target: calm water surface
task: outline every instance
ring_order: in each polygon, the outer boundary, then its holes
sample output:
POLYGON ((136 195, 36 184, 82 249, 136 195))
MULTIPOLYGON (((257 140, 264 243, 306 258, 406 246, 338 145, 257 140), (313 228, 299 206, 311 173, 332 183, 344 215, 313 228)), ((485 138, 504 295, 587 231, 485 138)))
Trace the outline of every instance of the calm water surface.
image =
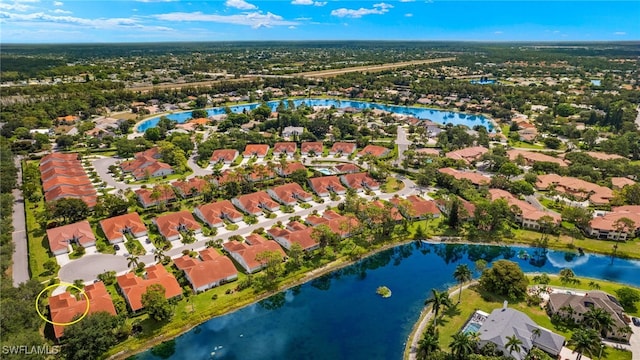
MULTIPOLYGON (((505 258, 516 261, 525 272, 536 271, 554 273, 565 267, 572 268, 577 275, 609 280, 640 286, 640 279, 637 275, 640 262, 618 259, 611 265, 610 257, 590 254, 579 256, 575 254, 555 251, 541 252, 530 248, 443 244, 416 242, 385 251, 345 268, 224 316, 212 319, 177 338, 170 359, 380 359, 401 359, 404 343, 422 308, 431 288, 445 289, 455 283, 452 274, 458 264, 468 264, 473 269, 474 261, 481 258, 489 262, 505 258), (391 298, 383 299, 374 292, 383 284, 392 290, 391 298), (527 260, 521 259, 524 250, 530 255, 527 260)), ((138 359, 160 359, 149 351, 137 356, 138 359)))
MULTIPOLYGON (((341 108, 353 107, 359 109, 377 109, 405 115, 410 115, 420 119, 428 119, 439 124, 446 124, 451 123, 455 125, 465 125, 472 128, 476 125, 480 125, 486 127, 489 131, 493 131, 493 125, 488 119, 481 115, 476 115, 432 109, 416 107, 389 105, 359 101, 328 99, 297 99, 293 101, 296 107, 303 103, 309 106, 323 106, 341 108)), ((165 115, 170 119, 182 123, 191 118, 192 111, 186 111, 165 115)), ((261 103, 254 103, 252 104, 230 106, 231 111, 235 113, 240 113, 244 111, 250 111, 258 107, 261 103)), ((145 120, 138 125, 138 131, 143 132, 147 129, 156 126, 160 118, 158 117, 145 120)), ((224 106, 215 108, 207 109, 208 116, 225 114, 224 106)), ((279 100, 266 102, 274 112, 280 102, 279 100)))

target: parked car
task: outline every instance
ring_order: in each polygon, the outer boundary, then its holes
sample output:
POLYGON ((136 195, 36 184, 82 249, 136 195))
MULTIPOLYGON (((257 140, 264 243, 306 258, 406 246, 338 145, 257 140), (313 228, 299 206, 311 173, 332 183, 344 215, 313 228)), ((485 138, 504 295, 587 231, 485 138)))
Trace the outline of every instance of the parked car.
POLYGON ((114 250, 118 251, 119 249, 120 251, 120 248, 118 244, 114 244, 116 245, 113 245, 114 250))
POLYGON ((632 317, 632 321, 634 325, 640 327, 640 319, 639 319, 636 317, 632 317))

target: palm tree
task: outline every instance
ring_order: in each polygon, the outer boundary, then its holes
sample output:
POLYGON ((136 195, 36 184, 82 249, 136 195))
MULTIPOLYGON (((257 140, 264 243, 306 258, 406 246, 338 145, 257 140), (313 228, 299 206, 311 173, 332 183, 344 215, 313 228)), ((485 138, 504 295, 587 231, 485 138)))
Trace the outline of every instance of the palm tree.
POLYGON ((128 258, 127 256, 128 264, 127 266, 132 268, 133 269, 137 268, 139 264, 139 257, 135 255, 130 255, 128 258))
POLYGON ((531 339, 532 345, 534 341, 541 336, 541 332, 540 328, 535 328, 531 330, 531 339))
POLYGON ((470 281, 472 278, 472 273, 469 267, 465 264, 462 264, 457 266, 453 274, 453 276, 460 285, 459 294, 459 298, 458 303, 461 303, 462 286, 465 282, 470 281))
POLYGON ((634 221, 626 217, 623 217, 615 221, 613 225, 615 227, 617 235, 616 238, 611 259, 612 264, 615 257, 622 232, 624 231, 627 233, 631 232, 635 227, 634 221))
POLYGON ((581 360, 583 353, 588 353, 592 359, 596 351, 600 350, 601 342, 600 338, 598 334, 595 330, 591 329, 577 328, 573 333, 567 344, 574 347, 576 352, 578 352, 577 360, 581 360))
POLYGON ((164 250, 159 248, 154 251, 154 260, 158 262, 159 263, 165 258, 164 250))
POLYGON ((506 345, 505 343, 505 347, 509 352, 511 355, 514 351, 519 354, 522 349, 521 345, 523 345, 523 343, 514 333, 514 335, 506 337, 507 341, 506 345))
POLYGON ((466 359, 473 352, 475 348, 475 344, 473 340, 469 334, 462 332, 458 332, 452 336, 452 341, 449 346, 452 351, 452 354, 458 359, 466 359))
POLYGON ((451 300, 450 300, 448 292, 444 291, 441 292, 436 289, 432 289, 432 297, 431 297, 425 301, 425 305, 432 305, 432 310, 434 313, 434 319, 437 319, 439 313, 442 307, 447 308, 452 306, 451 300))
POLYGON ((614 324, 614 321, 611 314, 601 308, 597 308, 593 307, 587 312, 583 316, 583 323, 594 330, 602 335, 602 336, 612 329, 614 324))
POLYGON ((426 359, 428 355, 440 351, 440 347, 438 337, 438 333, 435 331, 429 331, 428 329, 424 333, 422 339, 418 341, 417 356, 418 359, 426 359))

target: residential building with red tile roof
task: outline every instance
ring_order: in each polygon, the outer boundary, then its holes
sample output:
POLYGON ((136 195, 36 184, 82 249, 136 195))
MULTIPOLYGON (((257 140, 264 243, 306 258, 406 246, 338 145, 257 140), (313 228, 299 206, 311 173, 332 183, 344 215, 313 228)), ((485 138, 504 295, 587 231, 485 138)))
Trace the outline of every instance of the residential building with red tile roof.
POLYGON ((47 237, 51 252, 56 255, 67 253, 71 243, 74 243, 86 248, 86 247, 95 246, 96 238, 88 221, 84 220, 79 222, 58 227, 46 230, 47 237))
POLYGON ((305 222, 310 225, 314 226, 323 225, 327 226, 333 232, 339 235, 343 238, 345 238, 349 236, 358 228, 359 224, 358 220, 354 217, 350 215, 344 216, 339 214, 332 210, 326 210, 321 217, 314 215, 310 215, 306 218, 305 222))
POLYGON ((614 197, 613 192, 611 189, 589 182, 577 178, 561 176, 556 174, 548 174, 544 175, 539 175, 537 179, 536 186, 537 190, 547 190, 551 188, 554 188, 556 192, 562 193, 573 197, 580 201, 588 199, 593 205, 606 205, 614 197))
POLYGON ((288 156, 293 157, 297 149, 297 144, 294 142, 279 142, 274 144, 273 151, 273 155, 276 156, 280 156, 281 154, 285 154, 288 156))
POLYGON ((296 205, 298 201, 307 202, 312 200, 312 195, 303 190, 299 184, 295 183, 290 183, 284 185, 278 186, 267 190, 267 193, 275 200, 280 203, 284 205, 296 205))
POLYGON ((488 185, 492 179, 479 173, 466 171, 459 171, 455 169, 451 168, 442 168, 438 170, 439 172, 453 177, 457 180, 461 180, 465 179, 470 181, 473 185, 478 186, 488 185))
POLYGON ((180 232, 188 231, 192 231, 195 233, 201 233, 202 231, 200 224, 196 221, 191 213, 187 210, 176 212, 156 217, 153 221, 157 226, 160 233, 166 240, 172 241, 180 239, 180 232))
POLYGON ((629 238, 640 235, 640 205, 625 205, 627 206, 614 207, 611 212, 607 213, 603 216, 597 216, 592 219, 585 230, 589 236, 600 239, 626 241, 629 238), (633 228, 627 228, 619 219, 626 218, 633 222, 633 228))
POLYGON ((156 157, 159 152, 156 148, 152 148, 140 153, 137 153, 134 160, 126 161, 120 164, 121 169, 125 172, 128 172, 132 174, 136 180, 153 177, 158 177, 173 174, 174 172, 173 168, 167 164, 159 161, 156 157))
POLYGON ((301 155, 308 155, 313 154, 311 155, 317 156, 322 155, 323 151, 323 143, 321 142, 303 142, 301 145, 301 155))
POLYGON ((39 168, 41 173, 41 178, 43 186, 45 200, 49 202, 65 198, 77 198, 83 200, 91 209, 97 204, 97 193, 78 158, 78 154, 72 154, 54 153, 45 156, 41 159, 39 168))
POLYGON ((280 165, 276 166, 276 171, 280 176, 285 177, 286 177, 290 175, 296 171, 302 170, 306 171, 306 167, 300 162, 287 162, 284 168, 280 165))
POLYGON ((237 208, 246 213, 252 215, 258 215, 262 214, 264 210, 271 211, 271 212, 279 210, 280 205, 272 199, 266 191, 261 191, 250 194, 243 195, 232 199, 231 201, 237 208))
MULTIPOLYGON (((472 203, 456 195, 457 200, 460 206, 458 208, 458 218, 464 221, 473 220, 476 206, 472 203)), ((448 199, 441 198, 441 199, 436 200, 436 204, 441 212, 447 216, 449 216, 452 202, 448 199)))
POLYGON ((173 189, 169 186, 158 186, 159 195, 158 199, 153 197, 153 190, 148 188, 142 188, 135 190, 135 192, 140 202, 145 209, 150 207, 159 205, 161 203, 166 203, 171 202, 177 200, 173 189))
POLYGON ((201 178, 195 177, 185 181, 176 181, 171 184, 179 195, 184 198, 195 196, 201 194, 207 186, 208 182, 201 178))
POLYGON ((438 218, 440 215, 440 211, 435 202, 431 200, 426 200, 416 195, 412 195, 404 199, 398 197, 394 197, 389 201, 398 207, 402 215, 409 219, 420 219, 429 217, 438 218))
POLYGON ((332 145, 331 151, 330 149, 329 154, 332 155, 338 155, 346 156, 350 155, 355 152, 356 148, 356 143, 337 142, 332 145))
POLYGON ((615 160, 624 159, 628 160, 628 159, 622 156, 615 154, 610 154, 601 152, 587 151, 586 154, 594 159, 607 161, 608 160, 615 160))
POLYGON ((636 182, 632 180, 625 177, 613 177, 612 179, 611 177, 611 182, 614 189, 621 189, 625 187, 626 186, 630 186, 635 184, 636 182))
POLYGON ((567 167, 568 165, 564 160, 544 154, 538 152, 513 149, 507 151, 507 155, 511 161, 516 161, 521 155, 524 160, 526 166, 532 166, 536 162, 549 162, 557 164, 562 167, 567 167))
POLYGON ((93 314, 99 312, 106 312, 114 316, 117 315, 113 302, 103 282, 98 281, 94 283, 86 286, 83 289, 86 296, 79 294, 75 298, 70 292, 64 292, 58 295, 52 296, 48 299, 51 321, 54 323, 53 328, 56 339, 60 339, 64 334, 65 325, 58 325, 71 323, 77 315, 88 314, 93 314))
POLYGON ((538 210, 537 208, 530 204, 517 198, 511 193, 501 189, 489 189, 491 201, 494 201, 498 199, 505 199, 510 207, 514 207, 520 210, 515 215, 515 219, 519 222, 522 227, 530 229, 539 230, 540 226, 539 221, 542 217, 547 216, 551 217, 556 223, 560 223, 561 219, 559 215, 553 212, 538 210))
POLYGON ((110 243, 114 244, 125 241, 125 234, 128 233, 134 237, 137 238, 147 235, 147 229, 143 221, 137 212, 130 213, 113 217, 100 221, 100 225, 105 236, 110 243))
POLYGON ((228 200, 225 200, 198 206, 194 210, 194 214, 210 227, 219 227, 224 226, 224 219, 234 223, 242 221, 243 217, 242 213, 238 211, 232 203, 228 200))
POLYGON ((400 212, 399 212, 398 208, 393 206, 389 207, 385 205, 385 203, 380 200, 375 200, 370 203, 372 207, 373 206, 386 211, 389 211, 388 215, 392 220, 396 221, 400 221, 404 219, 404 218, 400 212))
POLYGON ((333 192, 339 195, 345 193, 346 191, 345 187, 341 184, 340 179, 336 176, 325 176, 321 177, 311 178, 308 181, 313 191, 319 196, 324 197, 329 196, 331 192, 333 192))
POLYGON ((161 265, 157 264, 146 268, 146 275, 142 278, 135 275, 135 273, 130 272, 117 277, 117 284, 120 291, 132 312, 137 312, 143 309, 142 299, 142 295, 146 292, 148 287, 154 284, 159 284, 163 286, 165 290, 165 298, 169 299, 181 296, 182 290, 176 278, 161 265))
POLYGON ((231 164, 239 154, 238 150, 232 149, 217 149, 219 150, 214 150, 210 159, 210 164, 222 163, 227 164, 231 164))
POLYGON ((249 157, 255 156, 259 158, 264 158, 267 154, 269 150, 269 145, 263 144, 247 144, 245 150, 242 155, 246 158, 251 158, 249 157))
POLYGON ((247 175, 247 180, 253 182, 259 181, 263 181, 275 178, 276 176, 275 172, 270 168, 266 165, 260 164, 256 164, 258 165, 253 165, 253 171, 247 175))
POLYGON ((481 156, 488 152, 487 148, 480 146, 476 146, 474 147, 470 147, 457 150, 446 153, 445 157, 455 160, 463 160, 466 164, 470 164, 480 159, 481 156))
POLYGON ((58 117, 57 116, 57 121, 60 123, 69 124, 73 124, 80 120, 81 119, 77 116, 73 115, 66 115, 68 116, 58 117))
POLYGON ((279 253, 283 259, 286 258, 286 255, 280 246, 275 241, 265 239, 259 235, 255 234, 252 234, 252 238, 250 243, 246 242, 230 241, 223 244, 224 249, 229 253, 231 257, 241 265, 247 273, 253 273, 261 270, 266 266, 266 262, 258 260, 257 257, 262 253, 267 251, 279 253))
POLYGON ((337 173, 356 173, 361 171, 361 170, 357 165, 350 163, 347 163, 343 164, 337 165, 333 168, 335 169, 337 173))
POLYGON ((383 157, 389 154, 391 151, 390 149, 382 146, 376 145, 368 145, 357 154, 361 157, 367 155, 371 155, 378 158, 383 157))
POLYGON ((417 154, 428 156, 440 156, 440 149, 432 148, 419 148, 421 149, 416 149, 415 152, 417 154))
POLYGON ((199 252, 199 258, 193 258, 187 255, 174 259, 175 266, 180 270, 184 271, 185 277, 189 282, 196 293, 212 288, 237 279, 239 274, 232 261, 212 248, 208 248, 199 252))
POLYGON ((312 234, 313 228, 309 227, 304 227, 304 225, 297 223, 299 226, 295 228, 288 227, 283 229, 278 227, 273 227, 267 230, 267 234, 275 240, 279 244, 289 251, 294 244, 299 244, 304 251, 312 251, 319 248, 319 243, 313 238, 312 234))
POLYGON ((368 173, 360 172, 362 173, 356 173, 341 175, 340 178, 341 182, 346 186, 355 190, 358 192, 361 192, 365 190, 369 190, 374 191, 379 189, 379 183, 374 180, 368 173))

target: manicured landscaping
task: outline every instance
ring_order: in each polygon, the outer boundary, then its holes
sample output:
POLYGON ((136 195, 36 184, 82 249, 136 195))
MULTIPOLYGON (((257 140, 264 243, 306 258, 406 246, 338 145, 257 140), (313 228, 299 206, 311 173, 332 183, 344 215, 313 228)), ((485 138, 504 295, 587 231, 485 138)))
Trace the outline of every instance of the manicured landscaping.
POLYGON ((45 230, 40 227, 36 218, 36 212, 40 209, 44 209, 44 200, 41 200, 36 203, 31 202, 25 197, 26 221, 29 256, 29 269, 32 277, 40 281, 45 281, 55 277, 58 274, 51 274, 44 269, 43 265, 46 261, 51 260, 56 261, 53 255, 48 251, 49 245, 45 236, 45 230))

